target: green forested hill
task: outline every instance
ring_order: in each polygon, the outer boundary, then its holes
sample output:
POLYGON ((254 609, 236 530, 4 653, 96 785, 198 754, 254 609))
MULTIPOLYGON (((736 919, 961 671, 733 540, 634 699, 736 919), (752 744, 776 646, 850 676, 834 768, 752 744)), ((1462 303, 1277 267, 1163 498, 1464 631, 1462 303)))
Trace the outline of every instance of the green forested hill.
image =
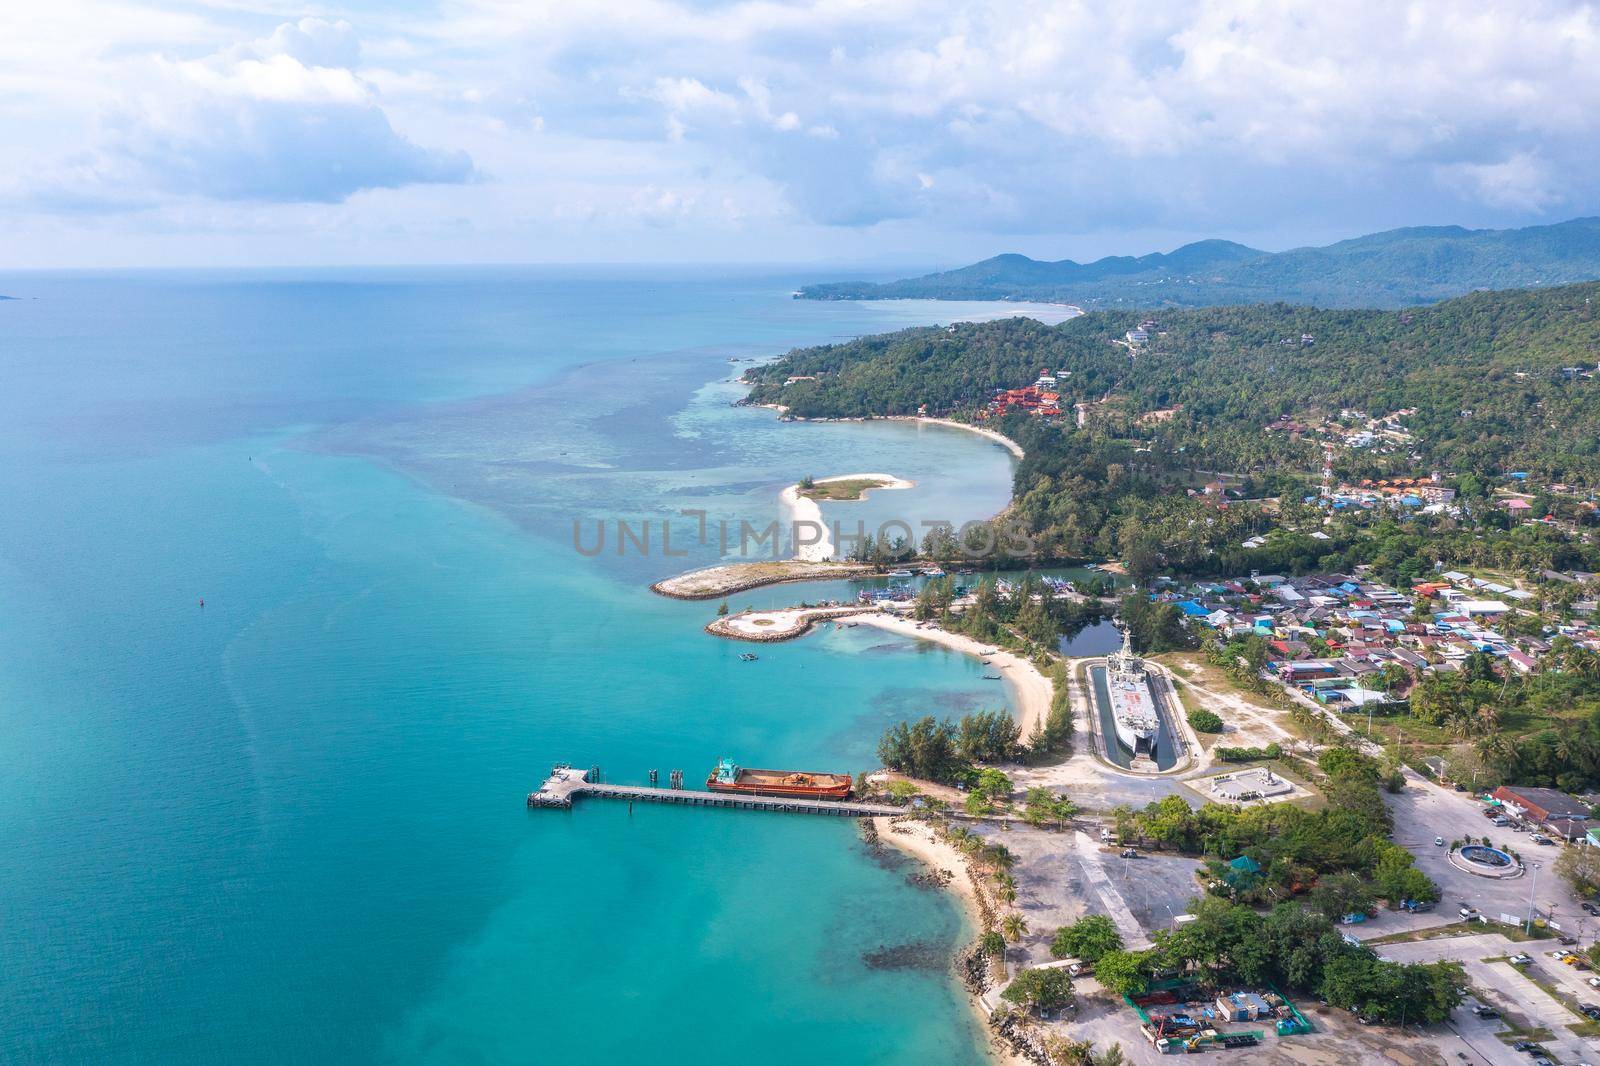
POLYGON ((1377 233, 1325 246, 1269 253, 1222 240, 1199 241, 1166 254, 1109 257, 1090 263, 1037 261, 1021 255, 1001 255, 964 268, 884 284, 837 283, 808 286, 800 294, 810 299, 1015 299, 1075 303, 1085 307, 1205 306, 1283 301, 1330 307, 1398 307, 1427 303, 1476 290, 1547 286, 1600 278, 1600 218, 1584 218, 1553 225, 1506 230, 1469 230, 1459 227, 1415 227, 1377 233))
MULTIPOLYGON (((1352 408, 1376 416, 1414 407, 1403 421, 1416 440, 1398 449, 1343 452, 1337 465, 1342 476, 1424 475, 1442 469, 1471 497, 1480 497, 1496 476, 1517 469, 1543 480, 1600 487, 1600 380, 1586 375, 1600 357, 1600 284, 1482 293, 1406 311, 1325 310, 1281 304, 1161 311, 1149 345, 1134 353, 1118 341, 1145 313, 1100 311, 1051 327, 1026 319, 909 330, 796 352, 748 372, 752 402, 781 404, 803 418, 912 414, 924 403, 932 413, 969 413, 985 405, 995 389, 1025 386, 1043 369, 1070 371, 1059 386, 1064 409, 1079 401, 1095 405, 1084 429, 1067 417, 1048 421, 1011 415, 1002 427, 1030 451, 1018 473, 1018 509, 1035 529, 1059 532, 1073 549, 1123 553, 1136 530, 1117 528, 1125 517, 1157 522, 1163 508, 1175 514, 1198 472, 1222 470, 1249 479, 1249 492, 1294 494, 1309 489, 1321 462, 1320 446, 1264 428, 1281 416, 1310 420, 1352 408), (1159 422, 1140 416, 1175 408, 1177 412, 1159 422), (785 385, 789 376, 817 376, 785 385)), ((1169 538, 1161 552, 1173 563, 1188 550, 1169 538)), ((1219 537, 1231 536, 1232 518, 1219 524, 1219 537)), ((1218 543, 1208 537, 1192 539, 1198 549, 1218 543)))

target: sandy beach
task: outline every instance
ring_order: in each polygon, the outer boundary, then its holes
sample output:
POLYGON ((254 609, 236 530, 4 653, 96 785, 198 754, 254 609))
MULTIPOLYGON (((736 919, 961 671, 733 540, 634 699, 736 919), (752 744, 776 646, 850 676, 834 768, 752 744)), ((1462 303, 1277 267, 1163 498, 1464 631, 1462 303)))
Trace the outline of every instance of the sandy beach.
MULTIPOLYGON (((800 494, 800 486, 796 484, 784 489, 780 495, 780 501, 788 518, 788 526, 798 542, 801 523, 810 523, 810 530, 817 531, 821 539, 814 543, 800 546, 795 555, 796 559, 807 562, 820 562, 830 560, 834 553, 830 530, 824 519, 818 502, 800 494)), ((857 473, 833 476, 814 480, 815 484, 872 479, 882 483, 862 491, 860 498, 865 499, 872 491, 906 489, 914 487, 914 482, 881 473, 857 473)), ((830 501, 845 503, 854 501, 830 501)))
POLYGON ((933 642, 960 652, 988 660, 1004 680, 1012 694, 1024 741, 1043 727, 1049 712, 1053 694, 1053 682, 1026 659, 1000 648, 992 649, 969 637, 935 627, 919 628, 917 621, 881 613, 854 615, 851 620, 902 635, 933 642))
POLYGON ((917 416, 910 420, 920 424, 927 424, 943 426, 973 433, 983 436, 1003 446, 1020 460, 1025 457, 1024 449, 1016 442, 996 431, 970 424, 945 419, 917 416))
MULTIPOLYGON (((872 819, 882 843, 895 847, 925 863, 931 870, 947 872, 951 875, 946 887, 960 902, 976 932, 980 934, 989 928, 990 921, 984 915, 1000 913, 992 900, 980 900, 969 860, 953 846, 939 837, 929 824, 913 819, 894 819, 879 817, 872 819)), ((1029 1066, 1028 1060, 991 1035, 990 1052, 993 1060, 1006 1066, 1029 1066)), ((990 1006, 984 999, 994 999, 997 990, 991 990, 984 998, 967 993, 967 999, 977 1019, 987 1032, 990 1006)))
MULTIPOLYGON (((1025 457, 1025 451, 1017 442, 996 431, 968 423, 934 417, 911 415, 875 416, 874 421, 897 421, 940 426, 977 434, 1003 446, 1018 459, 1025 457)), ((776 411, 781 417, 790 417, 788 408, 779 404, 757 404, 749 406, 776 411)), ((822 418, 814 419, 796 418, 797 421, 836 422, 863 422, 869 420, 862 418, 822 418)))

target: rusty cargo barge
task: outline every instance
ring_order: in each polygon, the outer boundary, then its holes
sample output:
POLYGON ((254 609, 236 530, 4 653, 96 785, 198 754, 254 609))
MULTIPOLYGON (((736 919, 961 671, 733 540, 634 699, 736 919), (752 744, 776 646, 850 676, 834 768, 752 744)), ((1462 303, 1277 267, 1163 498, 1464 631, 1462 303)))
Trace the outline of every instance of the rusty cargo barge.
POLYGON ((853 779, 847 774, 743 768, 729 759, 723 758, 705 780, 708 790, 721 793, 826 801, 841 801, 849 798, 853 790, 853 779))

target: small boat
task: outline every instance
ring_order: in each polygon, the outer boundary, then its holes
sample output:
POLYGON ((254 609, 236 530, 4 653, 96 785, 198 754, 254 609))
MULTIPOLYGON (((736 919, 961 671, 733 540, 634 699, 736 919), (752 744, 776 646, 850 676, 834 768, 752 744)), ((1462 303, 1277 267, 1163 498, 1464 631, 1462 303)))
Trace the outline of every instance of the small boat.
POLYGON ((995 674, 987 674, 983 675, 983 679, 988 680, 1002 680, 1001 675, 995 674))
POLYGON ((750 662, 758 660, 759 656, 753 653, 741 653, 739 657, 741 661, 750 662))
POLYGON ((937 567, 922 570, 924 576, 932 578, 939 578, 945 576, 945 571, 937 567))
POLYGON ((894 578, 910 578, 915 576, 911 570, 902 569, 889 572, 887 576, 894 578))

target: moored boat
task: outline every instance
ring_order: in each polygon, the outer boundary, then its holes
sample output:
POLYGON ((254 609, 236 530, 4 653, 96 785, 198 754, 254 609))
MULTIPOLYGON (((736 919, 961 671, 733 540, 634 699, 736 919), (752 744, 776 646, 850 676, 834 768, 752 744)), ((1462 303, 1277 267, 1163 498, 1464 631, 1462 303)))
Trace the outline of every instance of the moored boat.
POLYGON ((1114 725, 1119 742, 1136 760, 1143 755, 1154 759, 1159 727, 1154 701, 1149 689, 1147 672, 1144 662, 1131 649, 1131 630, 1125 630, 1122 649, 1107 656, 1106 677, 1108 694, 1111 700, 1114 725))
POLYGON ((850 796, 853 788, 853 779, 847 774, 745 768, 737 765, 731 759, 723 758, 707 777, 706 787, 711 791, 822 800, 844 800, 850 796))

